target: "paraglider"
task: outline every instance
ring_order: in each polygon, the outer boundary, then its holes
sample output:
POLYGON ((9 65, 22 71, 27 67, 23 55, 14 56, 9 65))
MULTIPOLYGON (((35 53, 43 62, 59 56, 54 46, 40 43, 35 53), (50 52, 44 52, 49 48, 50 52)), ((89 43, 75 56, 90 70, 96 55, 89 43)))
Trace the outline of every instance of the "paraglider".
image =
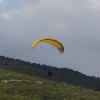
MULTIPOLYGON (((61 54, 64 52, 64 47, 61 42, 53 38, 41 38, 32 43, 31 48, 32 50, 38 43, 43 42, 47 43, 53 46, 57 49, 58 49, 61 54)), ((48 72, 48 76, 52 76, 52 74, 49 70, 48 72)))
POLYGON ((49 71, 48 74, 48 76, 51 76, 52 74, 53 73, 49 71))
POLYGON ((57 40, 53 38, 41 38, 37 40, 31 45, 31 49, 32 49, 40 42, 44 42, 49 44, 53 46, 57 49, 58 49, 61 54, 64 52, 64 48, 62 44, 57 40))

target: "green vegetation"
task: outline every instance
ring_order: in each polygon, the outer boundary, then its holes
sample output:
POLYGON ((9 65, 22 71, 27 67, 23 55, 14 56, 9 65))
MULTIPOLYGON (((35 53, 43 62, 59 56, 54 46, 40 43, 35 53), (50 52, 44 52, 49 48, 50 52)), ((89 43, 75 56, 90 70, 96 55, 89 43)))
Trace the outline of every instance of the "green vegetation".
POLYGON ((66 82, 75 86, 80 86, 87 89, 92 89, 98 91, 100 91, 100 79, 98 76, 97 78, 93 76, 87 76, 77 71, 73 71, 72 69, 66 68, 60 68, 44 65, 46 64, 40 65, 41 64, 32 63, 24 61, 17 59, 10 58, 2 56, 0 56, 0 68, 1 68, 15 72, 21 73, 22 74, 26 74, 32 76, 39 77, 41 78, 50 80, 58 82, 66 82), (50 70, 51 71, 53 75, 52 77, 48 77, 47 72, 50 70))
POLYGON ((76 87, 71 85, 67 83, 59 82, 52 81, 40 78, 39 78, 32 76, 25 75, 10 71, 5 70, 0 68, 0 100, 100 100, 100 92, 97 92, 93 90, 85 89, 79 86, 76 87))

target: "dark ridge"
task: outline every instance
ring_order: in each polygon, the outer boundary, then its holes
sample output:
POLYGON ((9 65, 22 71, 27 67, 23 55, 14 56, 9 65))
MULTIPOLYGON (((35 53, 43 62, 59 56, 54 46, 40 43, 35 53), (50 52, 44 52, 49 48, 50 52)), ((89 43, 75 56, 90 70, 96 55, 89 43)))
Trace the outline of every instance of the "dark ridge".
POLYGON ((29 75, 38 77, 52 80, 59 82, 66 82, 76 86, 80 86, 88 89, 92 89, 98 91, 100 91, 100 78, 98 77, 92 76, 88 76, 77 71, 71 70, 73 69, 65 68, 59 68, 48 65, 43 64, 43 65, 35 63, 32 63, 18 59, 11 58, 2 56, 0 56, 0 68, 1 68, 12 71, 20 73, 29 75), (48 76, 48 71, 52 72, 52 76, 48 76))

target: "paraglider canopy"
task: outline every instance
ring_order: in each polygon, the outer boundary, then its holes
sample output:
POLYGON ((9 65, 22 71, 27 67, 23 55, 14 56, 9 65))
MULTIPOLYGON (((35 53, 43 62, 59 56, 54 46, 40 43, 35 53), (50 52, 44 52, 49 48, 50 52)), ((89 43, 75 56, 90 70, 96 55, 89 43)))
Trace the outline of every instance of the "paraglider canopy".
POLYGON ((40 42, 45 42, 53 46, 57 49, 58 49, 61 54, 64 52, 64 48, 62 44, 63 43, 59 43, 61 42, 53 38, 41 38, 37 40, 31 45, 31 49, 32 49, 40 42))
MULTIPOLYGON (((40 42, 44 42, 49 44, 53 46, 57 49, 58 49, 61 54, 64 52, 64 47, 61 42, 53 38, 41 38, 32 43, 31 48, 32 49, 40 42)), ((49 70, 48 72, 48 76, 51 76, 52 74, 49 70)))

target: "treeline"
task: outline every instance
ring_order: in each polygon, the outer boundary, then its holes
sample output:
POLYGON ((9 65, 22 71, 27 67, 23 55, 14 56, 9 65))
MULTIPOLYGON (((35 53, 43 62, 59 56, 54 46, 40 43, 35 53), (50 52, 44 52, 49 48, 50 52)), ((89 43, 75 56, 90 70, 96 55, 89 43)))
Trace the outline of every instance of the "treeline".
POLYGON ((97 91, 100 91, 100 78, 98 77, 92 76, 88 76, 77 71, 71 70, 73 69, 65 68, 59 68, 48 65, 43 64, 43 65, 35 63, 31 63, 26 61, 23 61, 19 59, 15 59, 2 56, 0 56, 0 67, 4 69, 13 71, 29 75, 34 76, 36 76, 42 78, 53 80, 59 82, 66 82, 76 86, 80 86, 88 89, 93 89, 97 91), (47 74, 48 71, 51 71, 53 75, 50 78, 47 74))
POLYGON ((100 100, 100 92, 94 91, 90 89, 85 89, 79 86, 76 86, 78 87, 68 84, 69 83, 59 82, 51 81, 44 79, 32 76, 21 74, 14 72, 6 70, 0 68, 0 80, 1 78, 0 83, 0 100, 100 100), (6 80, 8 81, 5 81, 6 80))

